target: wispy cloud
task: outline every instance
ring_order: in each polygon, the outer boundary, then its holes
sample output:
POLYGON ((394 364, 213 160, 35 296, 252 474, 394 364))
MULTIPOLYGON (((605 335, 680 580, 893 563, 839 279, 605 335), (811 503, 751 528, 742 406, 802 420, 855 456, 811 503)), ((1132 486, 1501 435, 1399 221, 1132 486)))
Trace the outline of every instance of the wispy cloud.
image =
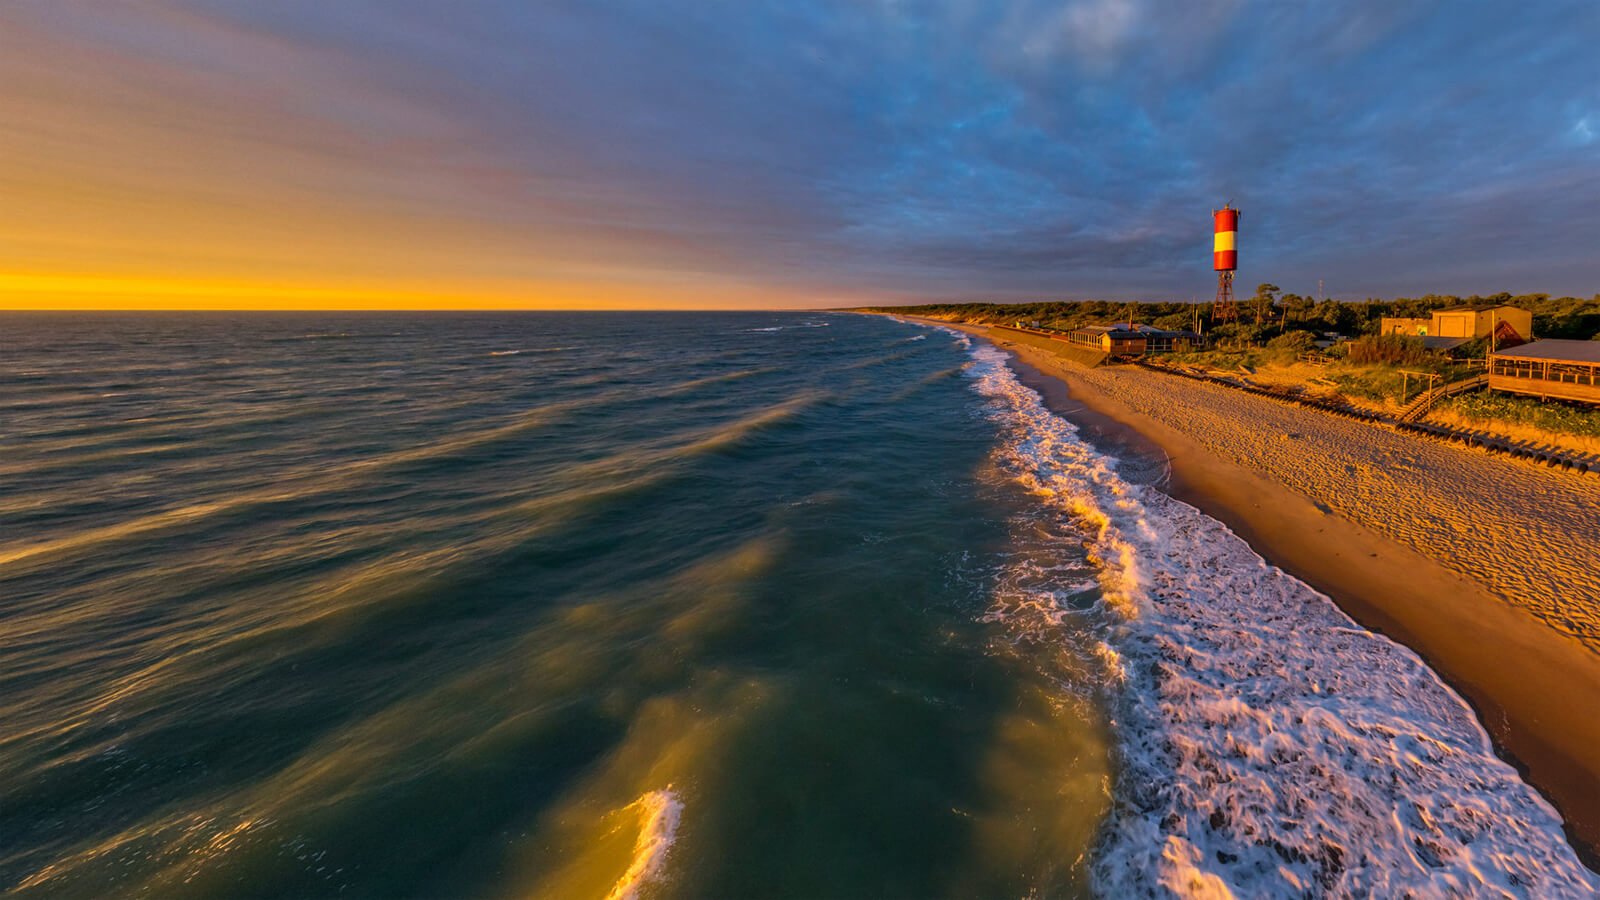
POLYGON ((674 4, 628 0, 466 0, 451 5, 412 0, 144 0, 97 6, 24 1, 0 10, 0 149, 1 237, 8 272, 168 275, 496 290, 694 300, 696 284, 719 302, 794 302, 875 297, 1186 296, 1207 289, 1207 211, 1227 198, 1246 208, 1241 274, 1309 291, 1321 277, 1345 296, 1444 290, 1599 291, 1600 163, 1592 86, 1600 82, 1600 6, 1588 2, 1444 4, 1399 0, 1321 6, 1242 0, 1071 0, 674 4))

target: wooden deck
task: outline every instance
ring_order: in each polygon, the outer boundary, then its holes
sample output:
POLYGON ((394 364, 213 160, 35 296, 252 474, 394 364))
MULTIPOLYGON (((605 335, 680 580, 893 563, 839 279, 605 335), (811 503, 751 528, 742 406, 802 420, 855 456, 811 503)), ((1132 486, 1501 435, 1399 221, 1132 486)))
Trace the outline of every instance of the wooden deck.
POLYGON ((1569 374, 1559 374, 1549 378, 1518 374, 1490 374, 1487 386, 1494 390, 1552 399, 1570 400, 1600 405, 1600 385, 1596 384, 1592 375, 1586 377, 1569 374))
POLYGON ((1600 405, 1600 364, 1578 361, 1543 359, 1527 359, 1496 355, 1491 361, 1488 376, 1488 386, 1493 390, 1551 399, 1559 399, 1600 405))

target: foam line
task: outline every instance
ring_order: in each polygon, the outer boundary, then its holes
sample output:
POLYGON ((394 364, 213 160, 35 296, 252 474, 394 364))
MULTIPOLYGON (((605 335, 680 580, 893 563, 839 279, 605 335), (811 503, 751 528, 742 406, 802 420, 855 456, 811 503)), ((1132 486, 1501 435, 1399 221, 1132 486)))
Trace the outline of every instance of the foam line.
POLYGON ((1121 678, 1112 694, 1120 767, 1113 809, 1098 846, 1095 873, 1101 894, 1119 897, 1174 893, 1187 896, 1496 896, 1593 897, 1600 893, 1600 879, 1584 868, 1566 842, 1557 812, 1500 759, 1469 707, 1411 650, 1356 625, 1331 600, 1261 559, 1241 538, 1189 505, 1118 477, 1115 460, 1095 451, 1005 366, 1006 353, 979 345, 969 374, 1004 436, 1000 459, 1010 474, 1057 511, 1069 512, 1083 531, 1104 597, 1105 655, 1121 678))

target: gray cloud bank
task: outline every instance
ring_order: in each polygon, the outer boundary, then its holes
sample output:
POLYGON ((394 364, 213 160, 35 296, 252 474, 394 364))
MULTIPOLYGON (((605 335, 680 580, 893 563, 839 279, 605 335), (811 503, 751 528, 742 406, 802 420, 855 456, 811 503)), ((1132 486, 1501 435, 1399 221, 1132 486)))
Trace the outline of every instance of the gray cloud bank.
POLYGON ((434 216, 526 239, 544 265, 579 272, 596 265, 631 267, 645 277, 723 276, 828 298, 1182 298, 1209 294, 1209 209, 1231 199, 1243 209, 1240 279, 1311 293, 1321 277, 1336 297, 1509 290, 1594 294, 1600 277, 1600 3, 1267 2, 1192 0, 771 2, 318 0, 214 1, 106 6, 30 6, 30 23, 82 48, 164 62, 183 78, 235 77, 280 84, 277 109, 313 133, 359 134, 360 154, 335 140, 303 146, 335 198, 391 207, 396 218, 434 216), (305 59, 304 70, 283 71, 283 59, 305 59))

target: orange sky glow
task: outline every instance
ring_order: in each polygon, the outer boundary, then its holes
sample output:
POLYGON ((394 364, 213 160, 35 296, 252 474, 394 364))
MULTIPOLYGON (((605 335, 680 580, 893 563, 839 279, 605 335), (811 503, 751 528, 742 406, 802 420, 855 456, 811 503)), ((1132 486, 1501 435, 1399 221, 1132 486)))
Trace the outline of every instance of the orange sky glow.
POLYGON ((719 253, 712 242, 634 226, 642 214, 661 216, 673 198, 618 191, 573 162, 573 184, 524 171, 434 98, 415 98, 340 55, 166 4, 141 2, 115 6, 34 5, 7 14, 4 54, 0 53, 0 197, 0 309, 571 309, 810 307, 847 304, 855 298, 770 283, 719 253))
POLYGON ((1459 16, 1452 5, 1390 4, 1366 17, 1307 7, 1303 14, 1260 16, 1251 4, 1161 4, 1091 2, 748 4, 554 3, 440 3, 423 0, 121 0, 111 3, 14 0, 0 5, 0 309, 775 309, 928 302, 1205 299, 1213 289, 1211 211, 1230 199, 1245 212, 1239 236, 1240 283, 1338 299, 1506 292, 1593 295, 1598 277, 1592 236, 1600 229, 1600 129, 1592 4, 1559 4, 1506 29, 1496 9, 1459 16), (1338 141, 1302 139, 1333 126, 1338 141))
POLYGON ((515 283, 501 286, 442 284, 428 288, 315 282, 293 283, 220 278, 0 272, 0 310, 531 310, 734 309, 823 306, 829 301, 807 304, 802 297, 785 297, 770 290, 664 285, 621 285, 603 282, 515 283))

